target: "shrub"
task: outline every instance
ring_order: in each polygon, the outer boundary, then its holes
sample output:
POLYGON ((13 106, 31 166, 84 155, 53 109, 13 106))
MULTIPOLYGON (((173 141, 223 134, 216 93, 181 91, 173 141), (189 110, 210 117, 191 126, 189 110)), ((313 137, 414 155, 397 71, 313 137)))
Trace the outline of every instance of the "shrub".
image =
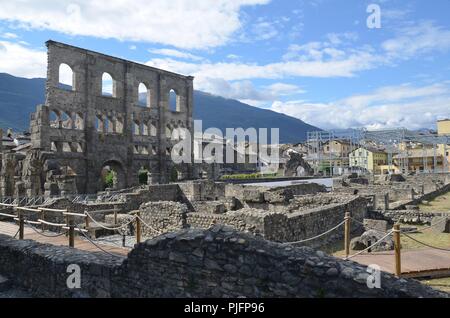
POLYGON ((114 184, 114 179, 115 173, 112 169, 111 171, 109 171, 105 177, 104 184, 105 182, 105 188, 113 188, 114 184))
POLYGON ((148 172, 150 172, 146 169, 140 169, 138 173, 138 177, 139 183, 140 185, 144 185, 148 184, 148 172))

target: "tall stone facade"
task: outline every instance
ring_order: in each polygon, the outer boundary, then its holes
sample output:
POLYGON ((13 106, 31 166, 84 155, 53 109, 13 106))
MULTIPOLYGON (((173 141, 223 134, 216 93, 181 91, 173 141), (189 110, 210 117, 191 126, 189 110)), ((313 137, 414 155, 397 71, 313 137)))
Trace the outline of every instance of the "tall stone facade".
MULTIPOLYGON (((138 171, 143 168, 149 171, 149 183, 166 183, 173 179, 182 180, 192 177, 191 165, 185 164, 174 164, 171 158, 172 147, 182 138, 173 133, 178 128, 183 128, 192 133, 193 127, 192 115, 193 111, 193 77, 181 75, 57 42, 47 41, 48 62, 45 105, 39 105, 35 113, 31 115, 30 131, 31 135, 31 146, 26 155, 19 174, 26 195, 51 195, 75 193, 94 193, 103 189, 102 179, 105 169, 114 170, 116 176, 113 181, 116 189, 138 185, 138 171), (61 65, 70 67, 72 74, 72 87, 61 85, 61 65), (146 87, 145 105, 139 100, 139 88, 142 83, 146 87), (112 83, 105 84, 104 74, 108 74, 112 79, 112 83), (105 85, 112 85, 111 93, 104 94, 105 85), (171 100, 175 99, 175 107, 171 108, 171 100)), ((15 190, 1 195, 20 195, 15 190)), ((3 169, 2 174, 11 173, 3 169)), ((2 188, 13 188, 13 184, 2 188)))

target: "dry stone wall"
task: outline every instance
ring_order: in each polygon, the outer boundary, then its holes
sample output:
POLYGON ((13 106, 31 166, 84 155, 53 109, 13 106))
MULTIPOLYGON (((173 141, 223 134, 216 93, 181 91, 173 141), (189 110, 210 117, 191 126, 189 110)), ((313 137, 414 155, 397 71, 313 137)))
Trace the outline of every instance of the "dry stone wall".
POLYGON ((297 248, 267 241, 247 234, 237 232, 229 227, 217 226, 209 230, 188 229, 164 235, 137 245, 127 256, 114 258, 102 254, 90 253, 64 247, 46 245, 27 240, 19 241, 0 234, 0 273, 14 281, 17 286, 21 286, 31 291, 34 296, 57 297, 260 297, 383 297, 389 298, 408 297, 450 297, 446 293, 437 291, 410 279, 400 279, 383 272, 381 276, 382 289, 369 289, 366 284, 368 274, 366 268, 353 262, 345 261, 305 247, 297 248), (66 282, 68 275, 67 266, 71 264, 78 264, 81 268, 81 289, 67 289, 66 282))

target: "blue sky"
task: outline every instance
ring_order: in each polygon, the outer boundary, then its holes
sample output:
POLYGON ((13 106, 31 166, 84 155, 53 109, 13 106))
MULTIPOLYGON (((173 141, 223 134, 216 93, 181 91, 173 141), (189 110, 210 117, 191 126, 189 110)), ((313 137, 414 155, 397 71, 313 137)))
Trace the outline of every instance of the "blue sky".
POLYGON ((373 129, 391 127, 434 128, 436 119, 450 117, 450 0, 417 1, 377 0, 306 0, 302 1, 262 0, 177 0, 170 1, 126 0, 92 1, 84 0, 57 1, 0 0, 0 71, 29 78, 45 76, 45 41, 51 39, 94 50, 196 77, 194 88, 293 116, 325 129, 334 128, 365 127, 373 129), (366 10, 372 3, 380 7, 381 28, 368 28, 367 20, 371 13, 366 10))

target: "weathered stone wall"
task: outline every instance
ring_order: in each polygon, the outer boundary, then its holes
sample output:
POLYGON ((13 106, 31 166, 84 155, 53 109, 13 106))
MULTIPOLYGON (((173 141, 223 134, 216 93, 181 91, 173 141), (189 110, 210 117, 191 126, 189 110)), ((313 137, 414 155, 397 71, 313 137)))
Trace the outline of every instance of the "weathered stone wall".
POLYGON ((326 186, 313 183, 306 183, 302 184, 299 184, 273 188, 260 186, 253 186, 234 184, 226 184, 225 189, 225 197, 235 197, 242 201, 246 201, 247 196, 256 197, 260 198, 258 193, 264 193, 266 192, 271 193, 282 194, 291 198, 295 195, 300 195, 315 194, 321 192, 327 192, 326 186))
MULTIPOLYGON (((193 212, 187 214, 187 225, 191 227, 208 228, 214 224, 222 224, 230 226, 239 230, 249 232, 273 241, 282 242, 289 242, 303 240, 320 234, 334 227, 343 221, 346 212, 350 212, 355 219, 362 222, 367 213, 367 199, 360 197, 350 197, 342 198, 327 196, 323 195, 322 200, 316 200, 329 203, 323 206, 317 205, 310 206, 306 205, 301 208, 297 207, 297 211, 286 211, 281 212, 250 208, 246 208, 221 214, 193 212)), ((325 244, 330 241, 343 238, 343 227, 337 231, 323 237, 323 238, 305 243, 305 245, 317 247, 325 244)), ((362 232, 362 227, 355 224, 352 229, 356 233, 362 232)), ((295 199, 302 201, 307 201, 301 196, 295 199)), ((313 201, 312 197, 307 196, 308 202, 313 201)))
POLYGON ((399 222, 409 224, 416 224, 420 225, 425 224, 431 224, 434 217, 437 217, 449 215, 448 213, 434 212, 426 212, 418 210, 389 210, 385 211, 381 211, 385 218, 389 219, 395 222, 399 222))
POLYGON ((142 205, 140 209, 140 216, 145 223, 152 226, 152 229, 144 225, 142 227, 142 232, 143 237, 153 237, 161 233, 165 233, 179 230, 187 227, 186 215, 188 211, 188 207, 184 203, 165 201, 158 202, 149 202, 142 205))
POLYGON ((19 241, 0 234, 0 272, 18 285, 30 289, 35 296, 56 297, 264 297, 383 297, 389 298, 404 297, 449 297, 448 294, 434 290, 412 279, 397 279, 393 275, 382 273, 381 277, 383 289, 368 289, 366 283, 368 274, 366 268, 355 263, 341 260, 307 248, 296 248, 267 241, 223 227, 217 226, 208 231, 196 230, 183 230, 177 233, 170 233, 137 245, 129 254, 125 260, 121 257, 114 259, 108 256, 79 251, 63 247, 45 245, 30 241, 19 241), (67 269, 68 264, 77 264, 81 266, 81 289, 68 289, 65 284, 68 276, 67 269))
POLYGON ((264 236, 265 228, 265 217, 274 212, 268 212, 266 211, 248 208, 244 208, 237 211, 228 212, 225 214, 215 214, 199 212, 187 213, 187 222, 190 227, 206 229, 216 224, 226 225, 243 232, 249 232, 255 235, 264 236))
MULTIPOLYGON (((345 212, 350 212, 352 217, 361 222, 362 222, 366 214, 367 208, 367 201, 361 197, 357 197, 343 204, 331 204, 326 206, 303 211, 299 211, 287 214, 272 214, 265 219, 265 226, 264 237, 269 240, 284 242, 298 241, 316 236, 336 226, 344 220, 345 212)), ((343 238, 344 232, 342 227, 322 238, 304 243, 308 246, 319 247, 329 242, 343 238)), ((353 223, 352 230, 356 233, 362 231, 362 226, 353 223)))
POLYGON ((111 297, 111 284, 116 267, 120 265, 124 258, 110 256, 100 253, 91 253, 63 246, 56 246, 38 243, 31 240, 17 240, 4 235, 0 235, 0 272, 15 282, 18 286, 22 286, 30 290, 35 296, 44 297, 111 297), (66 282, 68 277, 67 268, 71 263, 80 266, 82 278, 82 289, 68 289, 66 282))
POLYGON ((201 181, 190 181, 178 184, 182 193, 187 200, 192 201, 199 201, 214 200, 223 199, 225 196, 225 190, 226 184, 207 180, 203 180, 201 181))
POLYGON ((20 187, 15 190, 15 181, 7 175, 1 174, 2 196, 17 196, 60 195, 78 193, 82 194, 102 191, 104 187, 103 168, 114 170, 117 176, 113 188, 118 189, 139 185, 138 172, 142 167, 149 170, 149 183, 168 183, 175 172, 179 181, 193 177, 192 165, 173 163, 170 154, 173 147, 180 139, 171 133, 176 129, 183 129, 193 134, 193 77, 181 75, 114 57, 53 41, 48 41, 46 96, 45 105, 38 105, 35 113, 31 115, 30 129, 32 146, 23 160, 23 170, 17 175, 20 187), (72 71, 72 88, 60 84, 60 66, 66 64, 72 71), (139 99, 139 84, 144 84, 147 89, 147 104, 142 106, 139 99), (170 96, 172 90, 176 93, 176 109, 170 106, 170 96), (112 77, 112 83, 101 83, 105 73, 112 77), (102 85, 112 85, 112 93, 106 93, 102 85))
POLYGON ((147 189, 142 189, 135 192, 124 195, 127 211, 135 210, 139 209, 140 205, 146 202, 165 201, 177 201, 181 200, 181 196, 180 189, 178 184, 162 184, 160 185, 149 185, 147 189))

